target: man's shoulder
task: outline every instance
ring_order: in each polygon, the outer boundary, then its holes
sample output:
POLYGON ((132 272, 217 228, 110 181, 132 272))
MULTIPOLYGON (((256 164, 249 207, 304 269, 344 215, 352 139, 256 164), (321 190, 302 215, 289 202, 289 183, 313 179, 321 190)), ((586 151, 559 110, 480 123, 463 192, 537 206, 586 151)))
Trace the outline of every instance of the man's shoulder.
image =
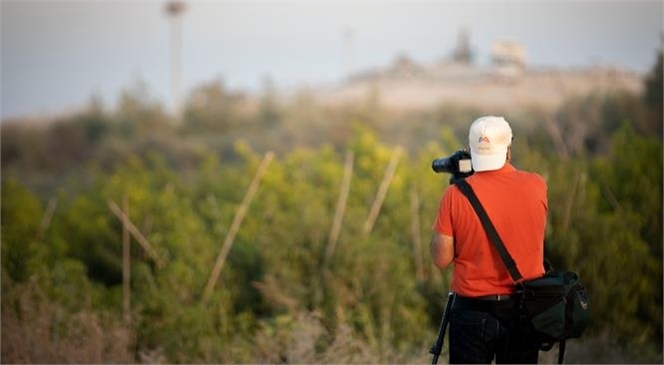
POLYGON ((518 183, 523 189, 535 192, 538 194, 545 195, 547 194, 548 186, 545 179, 539 174, 535 172, 519 171, 519 178, 514 180, 518 182, 518 183))
POLYGON ((546 186, 546 181, 539 173, 528 171, 516 169, 512 172, 519 175, 518 176, 521 181, 522 180, 535 184, 542 185, 546 186))
POLYGON ((524 175, 524 177, 529 179, 536 180, 541 182, 545 182, 544 178, 539 173, 535 172, 526 171, 520 170, 516 170, 518 171, 524 175))
MULTIPOLYGON (((457 183, 451 183, 444 191, 443 195, 443 199, 449 200, 453 200, 458 199, 463 196, 463 194, 457 183)), ((469 178, 465 178, 464 180, 468 181, 469 178)))

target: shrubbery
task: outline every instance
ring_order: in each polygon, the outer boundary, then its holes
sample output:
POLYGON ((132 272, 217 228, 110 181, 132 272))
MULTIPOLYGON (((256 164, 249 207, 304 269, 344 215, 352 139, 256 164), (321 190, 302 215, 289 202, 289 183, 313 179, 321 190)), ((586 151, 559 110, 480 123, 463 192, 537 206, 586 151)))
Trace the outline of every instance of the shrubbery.
MULTIPOLYGON (((277 105, 271 97, 246 110, 246 99, 210 84, 196 92, 181 124, 175 124, 147 97, 126 92, 118 111, 106 112, 95 103, 87 111, 33 130, 16 124, 2 125, 2 356, 4 362, 341 363, 413 363, 429 361, 428 348, 434 341, 450 274, 433 268, 428 252, 432 220, 448 177, 433 174, 430 161, 464 146, 466 125, 484 111, 448 105, 432 112, 391 117, 378 103, 368 103, 327 111, 302 99, 292 105, 277 105), (221 246, 264 152, 277 151, 242 223, 211 297, 205 300, 204 289, 221 246), (131 313, 123 313, 122 221, 109 209, 110 201, 122 207, 126 199, 129 219, 153 247, 151 252, 131 237, 131 313), (325 257, 343 175, 346 150, 353 154, 352 180, 339 238, 328 262, 325 257), (399 146, 405 147, 372 230, 368 234, 364 227, 393 151, 399 146)), ((578 270, 592 297, 592 326, 584 339, 570 342, 568 361, 594 362, 593 348, 603 343, 642 362, 662 362, 662 138, 650 136, 647 108, 635 95, 615 94, 572 101, 552 115, 536 109, 520 113, 513 123, 515 134, 514 157, 516 166, 542 174, 549 184, 549 218, 546 253, 557 267, 578 270), (585 133, 575 141, 555 140, 555 127, 567 133, 585 133), (547 116, 556 124, 545 128, 547 116)))

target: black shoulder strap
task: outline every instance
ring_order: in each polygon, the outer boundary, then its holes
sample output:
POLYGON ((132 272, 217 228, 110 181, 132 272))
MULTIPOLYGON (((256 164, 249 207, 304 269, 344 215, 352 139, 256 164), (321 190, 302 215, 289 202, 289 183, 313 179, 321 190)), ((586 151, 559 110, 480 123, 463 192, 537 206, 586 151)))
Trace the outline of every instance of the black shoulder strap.
POLYGON ((464 179, 460 179, 455 182, 455 184, 468 199, 475 210, 482 224, 489 239, 495 247, 506 266, 512 278, 515 282, 523 278, 519 271, 514 260, 507 250, 503 242, 497 232, 488 215, 470 185, 464 179))

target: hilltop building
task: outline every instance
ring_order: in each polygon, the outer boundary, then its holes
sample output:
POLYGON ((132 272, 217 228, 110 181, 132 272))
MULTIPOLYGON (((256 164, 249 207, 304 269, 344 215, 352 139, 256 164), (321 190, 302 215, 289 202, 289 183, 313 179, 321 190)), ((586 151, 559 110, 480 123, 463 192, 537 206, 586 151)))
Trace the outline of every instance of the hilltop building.
POLYGON ((527 65, 525 48, 517 42, 506 40, 495 41, 490 50, 491 63, 487 66, 477 66, 471 50, 469 32, 462 29, 458 37, 457 44, 449 57, 426 63, 417 61, 402 53, 389 65, 352 74, 343 83, 314 90, 313 97, 323 104, 331 105, 365 99, 370 95, 378 95, 381 105, 389 109, 405 110, 424 109, 447 103, 456 103, 501 108, 537 105, 543 108, 555 108, 567 98, 592 92, 608 92, 612 90, 623 89, 634 92, 641 92, 643 75, 611 67, 594 67, 565 69, 527 65))

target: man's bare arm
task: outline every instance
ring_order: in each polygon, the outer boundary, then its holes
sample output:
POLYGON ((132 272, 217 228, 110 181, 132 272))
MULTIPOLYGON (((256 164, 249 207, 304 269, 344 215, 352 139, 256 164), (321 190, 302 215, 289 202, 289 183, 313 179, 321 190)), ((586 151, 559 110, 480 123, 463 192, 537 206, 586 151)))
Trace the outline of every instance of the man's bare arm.
POLYGON ((430 248, 431 253, 435 266, 441 269, 445 268, 452 262, 454 255, 454 241, 453 237, 449 236, 436 232, 435 231, 433 237, 431 241, 430 248))

